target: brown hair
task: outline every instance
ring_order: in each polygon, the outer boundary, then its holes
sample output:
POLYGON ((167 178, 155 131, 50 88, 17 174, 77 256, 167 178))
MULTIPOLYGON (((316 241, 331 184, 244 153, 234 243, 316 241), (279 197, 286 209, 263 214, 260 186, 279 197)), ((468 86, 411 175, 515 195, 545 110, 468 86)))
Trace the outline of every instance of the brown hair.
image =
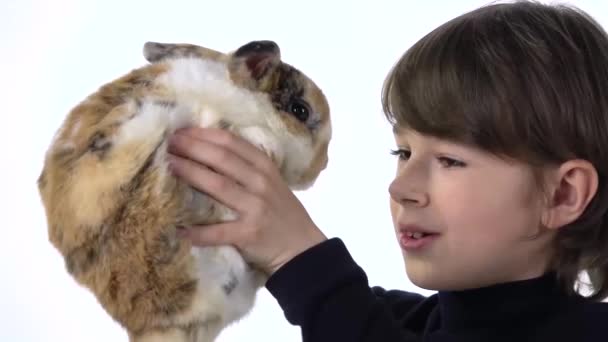
POLYGON ((586 13, 572 6, 542 4, 529 1, 517 1, 512 3, 487 5, 453 19, 429 33, 407 50, 388 75, 382 91, 382 102, 386 117, 392 124, 410 128, 421 133, 477 147, 497 155, 524 161, 537 168, 547 165, 557 165, 573 158, 585 159, 593 164, 599 175, 599 190, 579 219, 560 230, 556 237, 553 265, 565 290, 573 294, 581 272, 586 271, 590 277, 592 290, 589 299, 600 300, 608 296, 608 153, 608 36, 598 23, 586 13))

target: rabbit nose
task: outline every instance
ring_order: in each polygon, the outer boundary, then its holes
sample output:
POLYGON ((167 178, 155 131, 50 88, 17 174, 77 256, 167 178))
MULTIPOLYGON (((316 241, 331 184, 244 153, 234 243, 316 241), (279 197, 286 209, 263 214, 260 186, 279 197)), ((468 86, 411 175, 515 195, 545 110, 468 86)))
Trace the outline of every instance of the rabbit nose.
POLYGON ((253 53, 266 53, 275 54, 279 52, 279 47, 274 41, 266 40, 262 40, 258 41, 254 41, 242 46, 235 52, 235 56, 239 57, 247 55, 253 53))

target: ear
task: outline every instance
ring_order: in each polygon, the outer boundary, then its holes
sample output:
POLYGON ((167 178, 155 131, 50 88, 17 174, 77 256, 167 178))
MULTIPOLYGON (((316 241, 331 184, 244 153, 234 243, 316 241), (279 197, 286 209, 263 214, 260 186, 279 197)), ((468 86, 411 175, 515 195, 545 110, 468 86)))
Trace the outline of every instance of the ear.
POLYGON ((275 66, 279 64, 281 59, 280 48, 275 42, 268 40, 262 40, 258 41, 253 41, 242 46, 235 51, 232 55, 235 63, 244 63, 252 78, 258 80, 264 77, 275 66))
POLYGON ((567 161, 560 166, 551 177, 550 186, 549 201, 542 218, 543 225, 549 229, 557 229, 571 223, 580 217, 596 193, 598 186, 598 175, 594 166, 586 160, 577 159, 567 161))
POLYGON ((143 49, 143 53, 144 57, 148 62, 152 63, 167 59, 181 58, 190 57, 206 59, 218 60, 224 57, 223 53, 211 49, 196 45, 190 44, 177 44, 171 43, 149 42, 145 42, 143 49))

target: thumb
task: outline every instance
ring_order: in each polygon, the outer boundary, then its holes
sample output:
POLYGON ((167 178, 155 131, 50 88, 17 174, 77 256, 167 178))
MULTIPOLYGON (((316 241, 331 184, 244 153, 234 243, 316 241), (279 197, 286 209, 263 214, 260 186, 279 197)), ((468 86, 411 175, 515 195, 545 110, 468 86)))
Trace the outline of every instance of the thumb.
POLYGON ((187 227, 178 229, 177 233, 179 237, 188 239, 196 246, 205 246, 222 245, 233 244, 233 241, 238 230, 233 222, 222 223, 187 227))

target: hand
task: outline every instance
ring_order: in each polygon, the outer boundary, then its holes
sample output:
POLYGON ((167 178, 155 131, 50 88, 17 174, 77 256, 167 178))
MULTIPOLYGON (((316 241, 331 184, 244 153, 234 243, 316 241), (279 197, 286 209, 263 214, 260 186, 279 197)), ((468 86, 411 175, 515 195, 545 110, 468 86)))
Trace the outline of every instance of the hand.
POLYGON ((283 180, 277 168, 268 156, 259 149, 236 135, 219 129, 189 128, 175 132, 170 141, 170 166, 173 173, 195 188, 205 193, 235 211, 238 217, 234 221, 197 227, 189 227, 183 231, 183 235, 190 239, 194 245, 201 246, 230 244, 239 249, 246 259, 270 275, 294 257, 305 250, 327 239, 313 222, 301 203, 283 180))

